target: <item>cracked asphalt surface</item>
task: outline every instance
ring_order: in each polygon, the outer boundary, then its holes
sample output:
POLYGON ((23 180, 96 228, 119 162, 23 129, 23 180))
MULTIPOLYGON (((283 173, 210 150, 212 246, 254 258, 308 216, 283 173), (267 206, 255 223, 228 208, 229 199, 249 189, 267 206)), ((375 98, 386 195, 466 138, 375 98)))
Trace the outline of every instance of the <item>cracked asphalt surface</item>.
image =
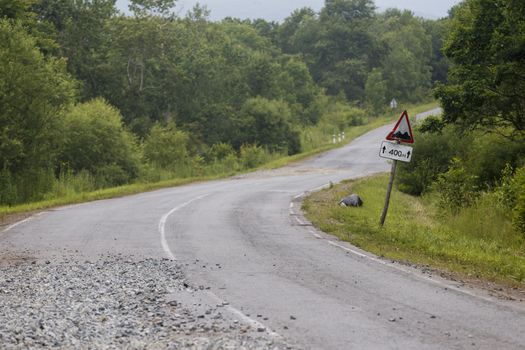
POLYGON ((389 164, 378 156, 379 146, 392 126, 386 126, 366 134, 344 147, 291 166, 271 171, 262 171, 224 180, 189 185, 126 197, 83 204, 46 211, 0 234, 0 245, 4 262, 0 267, 0 345, 15 348, 68 347, 78 343, 87 348, 155 348, 241 349, 522 349, 525 343, 525 305, 521 302, 494 299, 482 291, 430 276, 425 272, 380 259, 319 232, 306 221, 300 211, 300 195, 329 183, 389 171, 389 164), (71 293, 66 292, 75 279, 84 287, 71 293), (125 301, 136 307, 123 313, 119 307, 125 301), (38 321, 44 317, 52 320, 42 330, 38 321), (104 299, 102 290, 113 291, 114 298, 104 299), (65 313, 75 327, 63 326, 65 313), (97 318, 90 313, 89 305, 97 305, 97 318), (51 307, 31 301, 50 299, 51 307))

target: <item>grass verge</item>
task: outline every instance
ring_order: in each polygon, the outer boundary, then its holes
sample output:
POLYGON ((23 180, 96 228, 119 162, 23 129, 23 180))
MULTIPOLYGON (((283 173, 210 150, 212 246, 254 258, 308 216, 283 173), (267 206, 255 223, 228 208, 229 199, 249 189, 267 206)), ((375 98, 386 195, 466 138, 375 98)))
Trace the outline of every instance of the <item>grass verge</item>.
POLYGON ((488 231, 488 223, 497 220, 506 221, 491 205, 491 200, 481 201, 475 206, 454 216, 442 216, 429 200, 406 195, 394 189, 388 216, 384 228, 379 227, 379 218, 384 202, 388 178, 386 174, 369 178, 344 182, 330 189, 314 193, 304 201, 303 205, 307 218, 317 227, 323 231, 332 234, 365 250, 386 258, 422 265, 426 265, 453 273, 464 278, 485 280, 513 287, 525 288, 525 238, 511 229, 505 229, 500 225, 492 225, 488 231), (351 193, 357 193, 363 198, 364 206, 360 208, 347 208, 338 206, 338 201, 351 193))
MULTIPOLYGON (((66 195, 62 197, 47 200, 12 206, 0 206, 0 223, 7 215, 17 214, 41 210, 66 205, 74 204, 135 194, 159 189, 173 187, 203 181, 216 180, 238 174, 238 172, 230 172, 206 176, 183 178, 177 178, 165 181, 150 183, 136 183, 128 185, 89 192, 75 193, 66 195)), ((261 169, 273 169, 288 165, 294 162, 300 161, 335 148, 341 147, 343 143, 334 144, 328 143, 318 146, 315 149, 292 156, 284 157, 271 161, 256 168, 245 172, 255 171, 261 169)), ((394 121, 399 116, 388 113, 381 117, 372 119, 366 124, 350 128, 346 132, 347 137, 344 143, 347 143, 361 135, 376 128, 394 121)), ((416 105, 407 107, 412 115, 414 115, 438 107, 437 101, 424 104, 416 105)))

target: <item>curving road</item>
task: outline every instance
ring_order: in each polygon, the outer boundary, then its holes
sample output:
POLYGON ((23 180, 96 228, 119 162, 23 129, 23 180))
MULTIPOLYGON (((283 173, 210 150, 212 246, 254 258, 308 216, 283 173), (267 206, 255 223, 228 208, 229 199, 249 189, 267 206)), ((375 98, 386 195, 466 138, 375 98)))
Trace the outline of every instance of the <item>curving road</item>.
POLYGON ((203 287, 203 291, 193 296, 201 303, 224 303, 232 316, 248 324, 265 330, 270 337, 281 338, 304 349, 521 349, 525 347, 525 309, 523 303, 492 299, 482 291, 470 289, 427 275, 421 271, 379 259, 317 231, 303 218, 299 210, 301 194, 329 183, 386 171, 390 166, 377 156, 379 145, 392 126, 386 126, 364 135, 348 145, 305 162, 273 171, 263 171, 225 180, 190 185, 132 196, 51 210, 11 227, 0 235, 0 245, 3 252, 40 259, 60 259, 66 252, 80 258, 94 258, 110 254, 175 258, 185 266, 185 271, 192 284, 203 287))

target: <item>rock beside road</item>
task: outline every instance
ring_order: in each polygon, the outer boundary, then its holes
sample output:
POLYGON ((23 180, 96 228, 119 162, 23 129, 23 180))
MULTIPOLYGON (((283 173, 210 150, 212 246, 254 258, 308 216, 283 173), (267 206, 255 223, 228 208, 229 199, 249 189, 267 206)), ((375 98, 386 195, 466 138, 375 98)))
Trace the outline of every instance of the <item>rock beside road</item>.
POLYGON ((339 204, 342 206, 347 207, 361 207, 363 204, 363 202, 359 195, 355 194, 353 194, 340 200, 339 204))
POLYGON ((58 263, 28 262, 0 267, 0 343, 2 349, 41 349, 45 348, 68 349, 268 349, 290 349, 290 345, 237 321, 219 305, 210 306, 189 302, 190 298, 183 298, 183 294, 189 295, 194 292, 177 263, 166 259, 133 260, 121 257, 106 257, 93 262, 63 261, 58 263))

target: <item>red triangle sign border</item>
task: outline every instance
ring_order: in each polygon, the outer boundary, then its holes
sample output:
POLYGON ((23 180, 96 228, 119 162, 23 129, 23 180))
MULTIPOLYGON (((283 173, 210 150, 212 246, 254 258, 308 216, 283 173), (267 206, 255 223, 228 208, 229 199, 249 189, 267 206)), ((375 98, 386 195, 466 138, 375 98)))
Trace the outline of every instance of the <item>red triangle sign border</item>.
POLYGON ((389 140, 394 141, 398 141, 411 144, 414 143, 414 138, 410 122, 408 115, 408 112, 405 110, 397 122, 393 130, 387 135, 386 139, 389 140), (404 120, 405 120, 408 127, 408 130, 401 134, 399 129, 403 121, 404 120), (399 132, 400 134, 398 135, 395 134, 399 132), (404 135, 407 134, 409 135, 404 135))

